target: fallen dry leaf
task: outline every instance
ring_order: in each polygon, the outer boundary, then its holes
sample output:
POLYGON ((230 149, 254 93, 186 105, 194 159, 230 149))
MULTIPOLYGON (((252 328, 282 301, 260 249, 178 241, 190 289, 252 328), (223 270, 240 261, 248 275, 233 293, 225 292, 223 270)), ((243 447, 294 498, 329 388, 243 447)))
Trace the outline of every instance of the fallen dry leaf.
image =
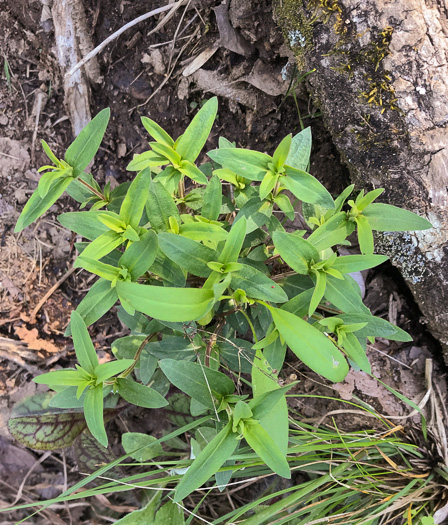
POLYGON ((24 342, 28 344, 28 349, 35 350, 44 350, 51 353, 59 352, 60 349, 51 341, 42 339, 39 338, 38 330, 34 327, 32 330, 28 330, 25 326, 21 326, 14 329, 18 337, 24 342))

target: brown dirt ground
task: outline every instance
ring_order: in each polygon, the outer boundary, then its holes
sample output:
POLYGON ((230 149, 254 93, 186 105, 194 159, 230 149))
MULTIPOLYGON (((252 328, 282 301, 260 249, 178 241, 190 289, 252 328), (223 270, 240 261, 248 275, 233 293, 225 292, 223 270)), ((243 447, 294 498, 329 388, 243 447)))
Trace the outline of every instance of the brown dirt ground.
MULTIPOLYGON (((62 336, 70 314, 92 283, 82 274, 73 274, 51 295, 33 320, 33 310, 45 294, 70 267, 74 254, 72 235, 56 222, 57 214, 74 208, 73 202, 65 196, 41 219, 18 235, 12 233, 19 211, 38 184, 37 168, 47 162, 38 142, 43 138, 61 155, 73 137, 64 106, 61 77, 54 55, 54 35, 50 21, 41 24, 42 3, 37 1, 0 0, 0 61, 8 64, 9 80, 4 69, 0 84, 0 420, 0 482, 3 488, 0 505, 11 505, 25 475, 42 455, 15 443, 8 433, 6 423, 12 404, 42 389, 30 381, 34 375, 56 365, 66 366, 73 358, 73 346, 62 336), (33 147, 32 140, 36 125, 34 104, 38 90, 47 93, 37 128, 37 139, 33 147)), ((155 18, 136 26, 109 45, 98 57, 103 83, 92 91, 92 115, 105 107, 111 107, 112 117, 104 142, 95 160, 93 172, 100 185, 110 180, 113 185, 127 180, 126 166, 134 154, 146 150, 146 138, 139 117, 146 115, 157 121, 174 136, 178 136, 192 118, 199 103, 212 95, 200 89, 195 81, 186 80, 182 72, 201 51, 217 43, 219 36, 213 8, 220 2, 202 0, 183 15, 182 9, 160 32, 146 36, 156 23, 155 18), (170 44, 178 28, 190 23, 178 38, 197 32, 180 54, 186 39, 170 44), (170 64, 176 64, 167 80, 170 64)), ((219 134, 243 146, 270 152, 286 134, 300 131, 298 114, 292 97, 284 98, 288 85, 277 73, 288 63, 289 56, 281 34, 272 21, 272 6, 270 0, 248 0, 231 4, 231 21, 251 46, 253 55, 244 57, 221 47, 202 67, 209 74, 216 74, 230 86, 227 98, 220 96, 219 117, 206 148, 216 147, 219 134), (249 76, 257 60, 261 60, 285 94, 271 95, 239 79, 249 76), (240 102, 238 89, 252 97, 246 105, 240 102)), ((424 322, 397 272, 387 265, 366 275, 366 302, 375 314, 395 322, 414 336, 414 344, 379 342, 368 352, 379 378, 418 402, 425 390, 424 377, 425 358, 433 356, 437 364, 438 345, 425 333, 424 322)), ((342 400, 360 396, 381 413, 394 417, 404 415, 410 411, 362 373, 351 372, 347 380, 336 388, 324 385, 290 354, 284 380, 302 379, 294 393, 341 395, 342 400)), ((348 177, 312 102, 303 84, 297 89, 300 111, 313 132, 312 173, 335 194, 346 185, 348 177)), ((67 478, 70 485, 79 478, 73 454, 68 451, 64 454, 52 453, 34 469, 24 485, 22 502, 48 498, 60 493, 67 478), (64 465, 68 465, 68 475, 64 476, 64 465)), ((152 0, 119 1, 84 0, 95 46, 126 23, 160 4, 152 0)), ((151 433, 161 432, 165 424, 156 424, 154 419, 140 417, 137 409, 111 424, 110 433, 115 436, 114 451, 119 454, 118 433, 126 429, 151 433)), ((113 311, 95 325, 91 332, 99 352, 108 355, 110 339, 122 331, 113 311)), ((100 523, 111 502, 105 499, 69 510, 74 523, 100 523)), ((340 403, 306 399, 294 401, 293 405, 306 419, 319 420, 328 412, 340 408, 340 403)), ((35 519, 34 523, 72 523, 65 509, 57 509, 35 519)), ((366 423, 359 418, 337 415, 339 429, 352 429, 366 423)), ((137 501, 132 498, 112 500, 124 513, 126 505, 136 508, 137 501)), ((20 512, 3 516, 10 523, 26 515, 20 512)), ((259 87, 267 86, 266 76, 259 76, 259 87)), ((442 368, 435 369, 443 387, 442 368)))

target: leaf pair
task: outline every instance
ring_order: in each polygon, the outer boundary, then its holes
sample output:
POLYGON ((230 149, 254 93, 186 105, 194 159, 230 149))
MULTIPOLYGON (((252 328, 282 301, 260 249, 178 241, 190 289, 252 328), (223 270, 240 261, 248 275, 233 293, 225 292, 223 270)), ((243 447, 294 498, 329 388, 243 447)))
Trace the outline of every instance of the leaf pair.
POLYGON ((46 153, 55 164, 56 169, 50 166, 53 172, 43 175, 37 191, 35 191, 24 207, 15 227, 15 232, 19 232, 29 225, 49 209, 59 198, 73 181, 82 174, 96 153, 101 143, 109 120, 110 110, 104 109, 82 130, 66 152, 64 161, 58 160, 43 140, 43 146, 46 153))

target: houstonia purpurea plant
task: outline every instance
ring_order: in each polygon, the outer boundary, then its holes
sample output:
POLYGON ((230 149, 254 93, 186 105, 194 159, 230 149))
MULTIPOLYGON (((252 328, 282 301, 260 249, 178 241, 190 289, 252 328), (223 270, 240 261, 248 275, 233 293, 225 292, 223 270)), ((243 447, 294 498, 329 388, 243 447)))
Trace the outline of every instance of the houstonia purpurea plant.
MULTIPOLYGON (((47 419, 25 417, 22 410, 9 421, 13 435, 35 448, 52 448, 57 441, 58 425, 63 421, 73 439, 86 427, 104 448, 108 442, 104 424, 106 410, 119 410, 125 402, 153 409, 169 404, 166 395, 171 384, 188 396, 193 423, 186 430, 202 424, 208 439, 193 441, 192 464, 182 475, 173 498, 177 503, 215 476, 218 486, 225 486, 238 468, 237 450, 253 454, 253 461, 289 479, 287 390, 292 386, 280 387, 277 380, 288 348, 311 369, 333 382, 344 380, 350 366, 371 373, 366 353, 366 341, 377 336, 399 341, 411 340, 404 331, 382 319, 373 316, 362 301, 359 286, 350 274, 375 267, 388 259, 374 253, 373 231, 423 230, 432 227, 428 221, 406 210, 375 202, 383 190, 375 190, 352 197, 353 185, 335 199, 307 170, 312 140, 309 128, 294 136, 286 136, 271 155, 238 147, 222 136, 218 148, 207 153, 210 161, 197 165, 217 114, 217 100, 213 97, 203 105, 183 134, 175 140, 151 119, 144 117, 142 123, 151 138, 149 150, 135 157, 127 167, 136 177, 112 190, 102 189, 86 169, 100 145, 108 123, 109 109, 103 110, 79 134, 61 161, 44 142, 44 150, 54 165, 45 166, 39 186, 26 205, 15 228, 18 232, 40 217, 65 192, 90 210, 60 214, 60 223, 86 240, 75 245, 80 253, 73 265, 99 277, 73 314, 66 335, 72 335, 78 362, 76 368, 46 373, 34 379, 57 392, 49 401, 47 419), (112 347, 116 359, 100 365, 87 330, 117 303, 120 320, 131 329, 131 335, 114 340, 112 347), (339 250, 356 229, 361 251, 360 255, 340 255, 339 250), (308 229, 295 231, 290 223, 296 216, 299 200, 308 229)), ((136 459, 151 444, 152 456, 163 453, 160 444, 130 435, 123 440, 126 452, 136 459)), ((182 460, 178 469, 189 465, 182 460)))

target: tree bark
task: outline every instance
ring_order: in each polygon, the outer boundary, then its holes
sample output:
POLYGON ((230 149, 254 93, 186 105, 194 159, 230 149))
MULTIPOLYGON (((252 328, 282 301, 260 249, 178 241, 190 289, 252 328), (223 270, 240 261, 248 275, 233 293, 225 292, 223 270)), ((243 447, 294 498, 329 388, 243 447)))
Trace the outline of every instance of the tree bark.
POLYGON ((435 228, 426 231, 377 235, 377 251, 390 255, 392 261, 401 271, 423 313, 430 330, 443 346, 445 358, 448 363, 448 151, 446 147, 448 142, 448 31, 447 8, 442 0, 276 0, 275 16, 297 57, 302 71, 316 70, 308 78, 311 93, 323 113, 326 125, 350 170, 351 176, 358 189, 387 188, 380 200, 415 212, 429 219, 435 228))

